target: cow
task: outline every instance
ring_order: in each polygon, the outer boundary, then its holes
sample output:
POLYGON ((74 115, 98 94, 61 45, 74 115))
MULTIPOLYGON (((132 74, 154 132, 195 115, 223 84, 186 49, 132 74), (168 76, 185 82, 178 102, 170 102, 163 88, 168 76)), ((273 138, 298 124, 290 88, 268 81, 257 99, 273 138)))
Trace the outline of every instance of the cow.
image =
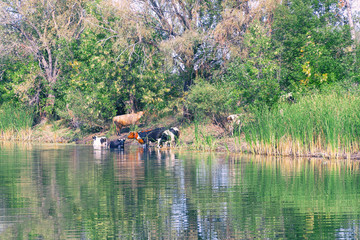
POLYGON ((172 127, 169 129, 165 130, 162 134, 158 144, 158 146, 163 146, 164 143, 170 147, 175 146, 176 142, 179 138, 180 136, 180 132, 178 128, 176 127, 172 127))
POLYGON ((96 148, 100 148, 105 147, 106 149, 107 145, 107 138, 105 137, 100 137, 94 136, 93 139, 93 147, 96 148))
POLYGON ((116 128, 116 133, 119 137, 122 127, 132 125, 137 124, 141 117, 142 117, 144 113, 145 112, 141 111, 137 113, 126 114, 113 117, 112 121, 116 128))
POLYGON ((162 133, 167 129, 162 127, 163 128, 159 128, 153 129, 137 132, 130 132, 129 136, 128 134, 128 139, 136 139, 139 143, 144 145, 146 147, 148 146, 149 142, 157 142, 159 147, 160 140, 162 135, 162 133))
POLYGON ((120 149, 124 149, 125 139, 117 139, 114 141, 110 141, 109 146, 110 149, 114 149, 116 148, 120 149))
POLYGON ((230 129, 228 129, 231 134, 232 135, 233 135, 234 129, 234 127, 240 126, 241 122, 240 118, 241 116, 241 114, 232 114, 227 117, 228 127, 230 129))

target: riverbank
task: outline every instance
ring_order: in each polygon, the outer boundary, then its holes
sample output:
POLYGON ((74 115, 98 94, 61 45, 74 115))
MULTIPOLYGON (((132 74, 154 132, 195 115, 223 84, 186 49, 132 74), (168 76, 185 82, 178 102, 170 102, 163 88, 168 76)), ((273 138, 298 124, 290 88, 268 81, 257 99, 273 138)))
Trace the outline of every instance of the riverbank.
MULTIPOLYGON (((258 142, 257 145, 249 144, 246 140, 245 134, 232 136, 224 129, 212 123, 207 123, 200 125, 190 124, 180 125, 181 135, 177 148, 181 150, 200 151, 226 152, 233 153, 242 153, 258 155, 275 156, 298 157, 320 158, 327 159, 347 159, 360 160, 360 152, 337 152, 329 146, 329 151, 325 151, 320 148, 314 148, 312 152, 307 152, 302 149, 299 143, 284 142, 282 152, 278 151, 270 146, 267 146, 258 142)), ((100 132, 88 134, 81 133, 80 130, 74 130, 63 125, 62 121, 55 121, 57 122, 42 123, 29 129, 17 132, 13 131, 2 132, 0 135, 0 141, 16 141, 46 143, 63 143, 86 144, 92 144, 92 136, 105 136, 110 140, 114 140, 118 138, 127 138, 130 128, 125 128, 119 137, 114 134, 112 129, 100 132)), ((164 126, 159 123, 153 123, 150 125, 142 124, 138 129, 140 130, 157 127, 164 126)), ((136 146, 140 146, 136 141, 126 139, 126 145, 136 146)), ((166 120, 162 119, 162 124, 172 122, 172 120, 166 120)))
MULTIPOLYGON (((268 107, 254 108, 240 115, 240 125, 235 127, 234 132, 230 133, 227 127, 217 125, 209 118, 204 118, 201 122, 186 120, 181 112, 170 115, 159 117, 155 114, 149 114, 143 117, 138 126, 123 128, 121 136, 116 136, 115 131, 109 122, 100 128, 103 132, 96 132, 83 129, 69 127, 69 123, 64 120, 42 122, 32 127, 27 109, 17 109, 15 116, 9 107, 2 110, 2 118, 0 122, 0 140, 11 141, 29 141, 55 143, 65 143, 92 144, 92 136, 104 136, 111 140, 119 138, 126 138, 130 130, 142 130, 160 127, 178 127, 181 132, 180 140, 177 148, 186 150, 203 151, 222 151, 238 153, 247 153, 259 155, 267 155, 301 157, 309 157, 355 159, 360 159, 360 97, 354 93, 339 94, 332 93, 330 94, 318 94, 300 97, 297 102, 280 102, 270 110, 268 107)), ((137 141, 127 140, 126 144, 138 145, 137 141)))

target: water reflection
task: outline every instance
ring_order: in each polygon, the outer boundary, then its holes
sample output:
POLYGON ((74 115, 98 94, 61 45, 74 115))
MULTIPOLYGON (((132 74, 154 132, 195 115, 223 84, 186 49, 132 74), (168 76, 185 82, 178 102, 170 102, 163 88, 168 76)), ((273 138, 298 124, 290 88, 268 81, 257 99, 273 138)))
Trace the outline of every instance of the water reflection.
POLYGON ((0 143, 0 239, 178 239, 192 239, 313 238, 355 238, 359 235, 360 217, 360 185, 359 162, 339 160, 268 158, 221 154, 207 154, 154 149, 128 148, 124 150, 93 149, 90 145, 47 145, 0 143))

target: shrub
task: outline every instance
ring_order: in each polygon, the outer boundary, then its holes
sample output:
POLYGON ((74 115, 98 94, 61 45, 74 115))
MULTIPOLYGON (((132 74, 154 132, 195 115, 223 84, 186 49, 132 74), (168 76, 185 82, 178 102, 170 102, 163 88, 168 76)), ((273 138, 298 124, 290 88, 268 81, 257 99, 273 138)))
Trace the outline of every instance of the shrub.
POLYGON ((213 84, 205 82, 200 82, 192 86, 187 96, 185 104, 191 115, 196 119, 204 119, 209 118, 216 123, 222 125, 225 120, 227 115, 235 109, 229 102, 230 94, 232 90, 231 88, 220 84, 213 84))
POLYGON ((73 128, 91 129, 97 130, 104 129, 106 123, 111 117, 115 116, 115 107, 107 95, 102 95, 95 92, 88 92, 85 94, 80 91, 76 91, 72 92, 68 91, 66 97, 66 106, 61 107, 63 110, 58 109, 57 113, 60 117, 65 119, 69 121, 73 128))

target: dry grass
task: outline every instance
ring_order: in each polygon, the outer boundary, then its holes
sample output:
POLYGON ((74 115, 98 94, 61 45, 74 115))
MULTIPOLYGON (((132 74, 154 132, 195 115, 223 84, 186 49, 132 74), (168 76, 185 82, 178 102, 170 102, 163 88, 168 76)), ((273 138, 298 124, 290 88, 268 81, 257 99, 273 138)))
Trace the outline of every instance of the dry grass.
POLYGON ((41 123, 34 127, 34 131, 32 137, 33 141, 52 143, 67 143, 71 142, 74 134, 80 132, 80 130, 78 130, 74 131, 74 130, 64 125, 63 124, 62 119, 58 121, 41 123))
MULTIPOLYGON (((12 141, 33 142, 59 143, 68 143, 72 141, 73 135, 77 132, 67 127, 60 126, 62 121, 57 122, 49 123, 41 123, 32 128, 28 128, 19 130, 9 129, 5 131, 4 130, 0 132, 0 141, 12 141)), ((81 130, 77 130, 78 133, 81 130)))
POLYGON ((18 131, 11 129, 5 131, 1 131, 0 134, 0 140, 3 141, 32 141, 33 131, 31 128, 25 128, 27 129, 22 129, 18 131))

